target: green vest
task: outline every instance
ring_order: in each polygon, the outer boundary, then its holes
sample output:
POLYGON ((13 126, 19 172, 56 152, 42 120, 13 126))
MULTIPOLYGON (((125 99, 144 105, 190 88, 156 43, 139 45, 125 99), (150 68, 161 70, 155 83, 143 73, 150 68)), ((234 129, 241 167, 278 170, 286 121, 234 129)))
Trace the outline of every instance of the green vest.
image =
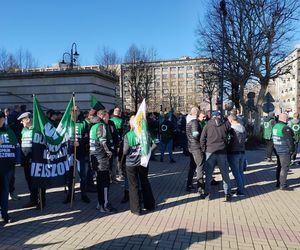
POLYGON ((292 130, 294 135, 293 137, 295 141, 295 142, 299 142, 300 132, 300 123, 293 123, 292 120, 289 124, 289 126, 292 130))
POLYGON ((128 145, 131 147, 133 147, 138 145, 139 144, 135 133, 133 130, 131 130, 127 133, 128 145))
POLYGON ((119 117, 111 117, 110 120, 113 121, 117 130, 120 130, 122 127, 123 120, 119 117))
POLYGON ((0 173, 3 173, 8 171, 13 167, 16 162, 16 153, 17 139, 13 131, 9 128, 5 129, 6 128, 1 128, 0 131, 0 142, 1 140, 0 149, 0 173))
POLYGON ((272 129, 274 121, 272 118, 270 121, 266 122, 263 123, 264 129, 263 134, 263 138, 267 140, 270 140, 272 137, 272 129))
POLYGON ((97 132, 99 126, 106 126, 102 121, 92 126, 90 132, 90 154, 93 155, 97 155, 97 157, 102 158, 106 158, 107 156, 105 150, 102 145, 102 142, 107 140, 107 138, 105 137, 98 137, 97 132))
POLYGON ((275 125, 272 130, 272 133, 273 137, 283 137, 283 128, 287 125, 282 123, 278 123, 276 124, 275 125))
POLYGON ((207 123, 207 121, 203 120, 204 121, 199 121, 199 123, 202 130, 204 127, 207 123))
POLYGON ((21 134, 21 146, 22 152, 26 155, 32 151, 32 134, 33 136, 32 130, 33 132, 32 128, 23 127, 21 134))
POLYGON ((141 146, 137 137, 136 136, 135 132, 132 130, 130 130, 126 135, 128 142, 128 144, 130 148, 127 156, 126 157, 126 166, 130 167, 133 166, 139 166, 141 161, 141 146))

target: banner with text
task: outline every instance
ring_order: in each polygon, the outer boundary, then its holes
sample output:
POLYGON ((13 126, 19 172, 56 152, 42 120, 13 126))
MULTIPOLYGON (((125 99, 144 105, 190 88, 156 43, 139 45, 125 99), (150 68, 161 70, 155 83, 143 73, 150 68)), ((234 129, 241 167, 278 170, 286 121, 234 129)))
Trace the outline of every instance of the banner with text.
POLYGON ((72 97, 69 102, 64 114, 57 128, 55 128, 45 115, 40 106, 38 100, 34 96, 33 103, 33 130, 32 153, 31 174, 34 187, 43 188, 50 188, 65 185, 67 180, 70 167, 70 160, 68 146, 70 137, 70 133, 73 129, 72 114, 73 108, 72 97))

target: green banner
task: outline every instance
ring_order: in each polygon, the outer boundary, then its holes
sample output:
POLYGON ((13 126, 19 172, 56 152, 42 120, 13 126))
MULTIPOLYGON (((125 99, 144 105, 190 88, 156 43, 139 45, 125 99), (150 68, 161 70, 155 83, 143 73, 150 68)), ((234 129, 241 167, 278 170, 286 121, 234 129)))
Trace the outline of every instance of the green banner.
POLYGON ((41 188, 50 188, 65 185, 70 167, 69 147, 69 140, 74 130, 72 118, 73 106, 72 97, 70 100, 62 118, 56 129, 52 123, 51 123, 45 115, 36 97, 33 97, 33 128, 32 151, 31 175, 33 180, 33 186, 41 188))

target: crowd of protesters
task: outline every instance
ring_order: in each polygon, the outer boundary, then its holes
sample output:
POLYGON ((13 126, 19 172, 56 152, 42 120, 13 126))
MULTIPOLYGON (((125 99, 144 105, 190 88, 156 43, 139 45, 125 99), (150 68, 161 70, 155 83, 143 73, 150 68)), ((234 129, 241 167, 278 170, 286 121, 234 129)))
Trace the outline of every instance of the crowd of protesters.
MULTIPOLYGON (((157 161, 156 155, 160 155, 160 162, 165 161, 165 151, 168 151, 168 163, 175 163, 173 155, 175 148, 180 147, 185 155, 190 157, 190 162, 185 191, 190 192, 194 190, 199 193, 200 199, 211 199, 211 186, 216 183, 213 177, 215 167, 218 166, 222 177, 225 201, 230 202, 233 195, 242 196, 246 195, 244 170, 247 163, 245 156, 245 146, 247 135, 243 118, 236 110, 232 110, 226 117, 222 117, 220 112, 216 111, 208 114, 197 107, 193 107, 187 116, 180 114, 176 116, 172 111, 165 113, 147 113, 147 118, 152 150, 151 160, 157 161), (231 170, 237 186, 232 192, 229 174, 231 170), (192 182, 196 173, 196 188, 192 182)), ((109 188, 111 183, 119 183, 124 181, 124 194, 121 203, 129 202, 131 212, 138 215, 155 210, 155 200, 148 177, 148 167, 141 167, 140 143, 135 132, 133 123, 134 113, 121 114, 121 109, 117 107, 109 112, 101 105, 88 111, 83 112, 76 106, 76 138, 70 141, 71 152, 76 146, 76 158, 80 162, 78 172, 80 180, 81 201, 87 203, 91 203, 87 192, 97 192, 98 199, 96 208, 103 213, 112 213, 117 211, 109 201, 109 188)), ((15 193, 15 166, 21 164, 24 169, 24 174, 30 194, 29 199, 22 207, 36 207, 40 209, 46 206, 46 189, 41 189, 40 194, 37 188, 33 187, 30 172, 32 137, 32 114, 23 107, 16 105, 12 113, 8 108, 0 112, 0 200, 1 214, 4 222, 8 223, 12 221, 8 213, 8 200, 18 200, 19 198, 15 193), (7 147, 13 150, 13 154, 6 153, 7 147)), ((272 152, 276 154, 277 160, 276 187, 285 190, 290 190, 287 184, 287 174, 291 163, 295 161, 299 142, 300 130, 299 114, 295 114, 294 119, 289 122, 286 114, 280 114, 276 121, 274 113, 270 113, 263 123, 263 136, 266 142, 266 161, 272 161, 272 152)), ((73 169, 66 180, 67 194, 62 203, 69 203, 76 197, 72 193, 73 169)), ((63 113, 52 110, 47 110, 47 118, 57 128, 63 113)))

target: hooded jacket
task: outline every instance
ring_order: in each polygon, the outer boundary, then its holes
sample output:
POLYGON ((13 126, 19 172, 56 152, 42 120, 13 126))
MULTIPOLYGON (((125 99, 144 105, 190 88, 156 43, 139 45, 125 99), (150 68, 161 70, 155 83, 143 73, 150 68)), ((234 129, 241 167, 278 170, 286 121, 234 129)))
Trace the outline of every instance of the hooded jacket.
POLYGON ((190 152, 196 151, 197 150, 201 148, 200 143, 200 138, 202 130, 199 122, 197 118, 197 117, 189 115, 188 115, 186 119, 187 121, 186 130, 186 134, 188 142, 188 148, 190 152))
POLYGON ((230 142, 228 148, 228 153, 234 153, 241 152, 245 152, 246 131, 245 128, 242 124, 238 123, 239 124, 233 124, 231 125, 230 136, 230 142))
POLYGON ((226 149, 228 142, 229 137, 230 127, 229 123, 225 122, 223 122, 220 118, 216 117, 213 117, 213 118, 209 120, 207 124, 204 128, 201 134, 200 142, 202 151, 209 153, 226 153, 226 149))

